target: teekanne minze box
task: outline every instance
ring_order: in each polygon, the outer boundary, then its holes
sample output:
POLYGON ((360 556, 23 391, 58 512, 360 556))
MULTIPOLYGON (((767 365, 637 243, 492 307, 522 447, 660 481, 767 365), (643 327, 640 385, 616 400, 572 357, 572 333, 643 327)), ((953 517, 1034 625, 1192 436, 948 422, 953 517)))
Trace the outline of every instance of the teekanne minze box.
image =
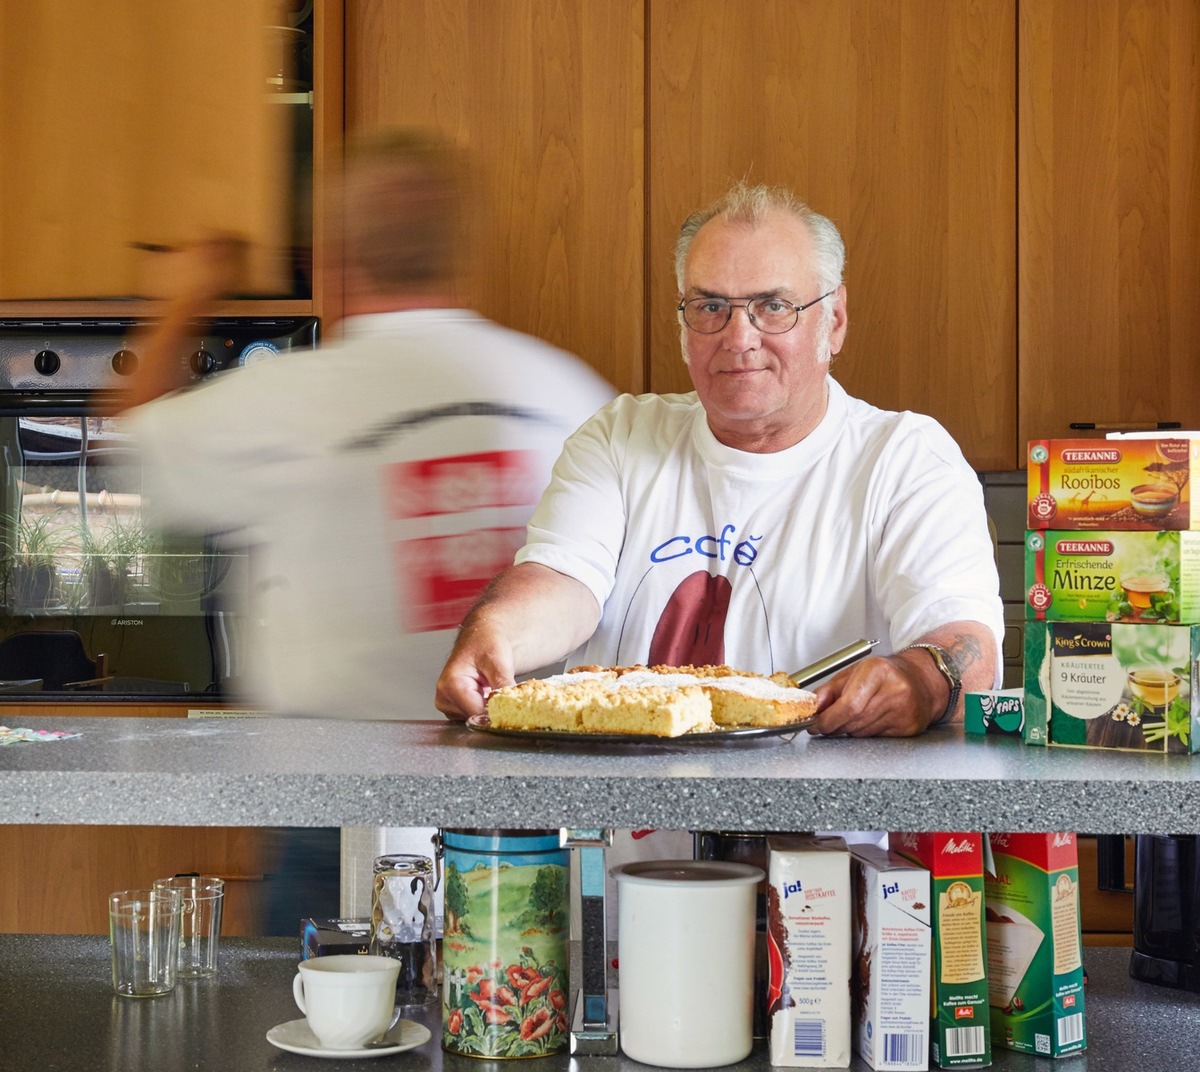
POLYGON ((770 1063, 776 1066, 849 1068, 851 1051, 850 985, 851 968, 851 902, 850 855, 842 837, 785 835, 768 837, 767 935, 768 971, 767 1013, 770 1063))
POLYGON ((991 1021, 994 1044, 1029 1053, 1059 1057, 1086 1049, 1085 998, 1081 952, 1081 927, 1077 844, 1074 833, 994 833, 989 836, 994 873, 985 875, 985 900, 991 1021))
POLYGON ((991 1065, 991 1035, 988 1008, 988 988, 984 936, 983 847, 980 833, 891 833, 890 847, 931 872, 933 975, 931 995, 931 1048, 933 1060, 942 1068, 991 1065))
POLYGON ((1094 622, 1032 622, 1026 622, 1024 661, 1026 743, 1188 754, 1200 751, 1200 713, 1196 708, 1200 626, 1094 622))
POLYGON ((853 1048, 871 1068, 878 1070, 924 1070, 928 1068, 930 1019, 931 939, 930 874, 926 869, 876 845, 850 845, 854 909, 852 925, 853 971, 851 978, 853 1048))
POLYGON ((1029 441, 1027 477, 1028 529, 1105 530, 1179 530, 1200 529, 1200 510, 1194 510, 1188 486, 1191 471, 1200 461, 1200 439, 1177 438, 1051 439, 1029 441))
POLYGON ((1104 621, 1200 623, 1200 531, 1103 531, 1027 530, 1025 537, 1025 568, 1026 618, 1056 621, 1104 621))

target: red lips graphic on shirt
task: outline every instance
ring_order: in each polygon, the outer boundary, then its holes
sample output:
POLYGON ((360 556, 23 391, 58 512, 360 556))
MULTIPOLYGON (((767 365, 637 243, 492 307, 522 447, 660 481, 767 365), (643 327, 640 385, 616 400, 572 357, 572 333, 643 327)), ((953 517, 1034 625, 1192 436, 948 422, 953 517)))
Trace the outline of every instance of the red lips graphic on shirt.
POLYGON ((712 576, 702 571, 691 574, 680 583, 666 604, 655 629, 648 656, 648 665, 721 665, 724 661, 724 630, 732 592, 731 583, 724 576, 712 576))

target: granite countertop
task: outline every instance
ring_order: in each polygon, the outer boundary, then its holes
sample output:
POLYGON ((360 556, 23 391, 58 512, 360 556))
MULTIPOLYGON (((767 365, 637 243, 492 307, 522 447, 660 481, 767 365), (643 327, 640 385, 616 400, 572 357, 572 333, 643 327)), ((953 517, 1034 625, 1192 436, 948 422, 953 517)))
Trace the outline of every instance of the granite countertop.
POLYGON ((515 739, 483 733, 441 720, 384 722, 212 717, 187 719, 42 717, 8 711, 6 725, 81 733, 81 737, 0 748, 0 822, 220 826, 305 826, 655 827, 669 829, 1071 830, 1091 833, 1200 832, 1200 783, 1192 757, 1028 746, 1013 738, 966 738, 958 728, 938 729, 916 739, 825 739, 805 735, 710 742, 677 740, 612 744, 515 739))
MULTIPOLYGON (((299 953, 297 939, 224 939, 218 977, 179 983, 173 993, 157 999, 120 999, 111 992, 109 943, 106 936, 0 935, 0 1064, 6 1072, 237 1072, 270 1069, 286 1072, 322 1067, 314 1058, 280 1051, 265 1040, 270 1027, 302 1016, 292 1001, 291 983, 299 953)), ((1084 1054, 1053 1061, 997 1048, 992 1068, 1005 1072, 1160 1072, 1200 1067, 1200 995, 1154 987, 1128 979, 1128 948, 1085 948, 1088 1048, 1084 1054)), ((433 1039, 412 1051, 380 1058, 341 1061, 330 1067, 345 1072, 379 1072, 403 1067, 408 1072, 480 1072, 480 1060, 443 1053, 439 1045, 440 1010, 436 1004, 402 1014, 431 1028, 433 1039)), ((635 1072, 648 1068, 621 1055, 568 1058, 565 1054, 521 1065, 549 1072, 635 1072)), ((761 1040, 748 1060, 728 1067, 733 1072, 763 1072, 770 1068, 761 1040)), ((868 1066, 855 1056, 850 1072, 863 1072, 868 1066)))

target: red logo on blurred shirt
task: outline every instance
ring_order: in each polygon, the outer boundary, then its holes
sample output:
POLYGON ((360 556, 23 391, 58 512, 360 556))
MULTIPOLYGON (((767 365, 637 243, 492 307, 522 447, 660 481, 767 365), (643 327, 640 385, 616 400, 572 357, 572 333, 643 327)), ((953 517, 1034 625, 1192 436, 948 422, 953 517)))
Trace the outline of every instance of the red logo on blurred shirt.
POLYGON ((397 590, 405 593, 399 610, 404 631, 413 633, 455 628, 493 576, 508 566, 525 539, 524 521, 542 492, 537 453, 524 451, 498 451, 397 463, 385 467, 389 519, 405 531, 394 539, 395 567, 401 575, 397 590), (518 525, 510 510, 516 506, 524 508, 518 525))

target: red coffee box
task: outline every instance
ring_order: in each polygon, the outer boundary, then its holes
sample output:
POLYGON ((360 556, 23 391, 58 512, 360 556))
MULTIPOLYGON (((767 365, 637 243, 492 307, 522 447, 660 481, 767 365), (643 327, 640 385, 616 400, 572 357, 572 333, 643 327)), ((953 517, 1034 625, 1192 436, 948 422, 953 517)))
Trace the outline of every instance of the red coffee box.
POLYGON ((1194 509, 1189 486, 1190 472, 1200 464, 1200 439, 1178 438, 1119 438, 1111 439, 1047 439, 1028 442, 1027 490, 1028 529, 1089 530, 1187 530, 1200 528, 1200 510, 1194 509))
POLYGON ((994 833, 989 836, 994 872, 985 876, 987 947, 992 1032, 996 1045, 1023 1052, 1058 1058, 1086 1049, 1085 1000, 1082 960, 1077 837, 1072 833, 994 833))
POLYGON ((933 971, 931 994, 931 1049, 933 1061, 941 1067, 990 1066, 992 1060, 985 947, 983 842, 981 833, 954 832, 950 833, 891 833, 889 841, 891 848, 931 872, 933 971))
POLYGON ((852 924, 853 972, 851 979, 853 1048, 869 1066, 879 1072, 928 1069, 930 1024, 930 983, 932 970, 930 873, 902 856, 872 844, 850 845, 854 911, 852 924))
POLYGON ((807 835, 768 836, 767 943, 769 974, 767 1008, 770 1065, 849 1068, 851 1052, 851 1018, 850 1001, 852 901, 849 852, 842 837, 807 835))

